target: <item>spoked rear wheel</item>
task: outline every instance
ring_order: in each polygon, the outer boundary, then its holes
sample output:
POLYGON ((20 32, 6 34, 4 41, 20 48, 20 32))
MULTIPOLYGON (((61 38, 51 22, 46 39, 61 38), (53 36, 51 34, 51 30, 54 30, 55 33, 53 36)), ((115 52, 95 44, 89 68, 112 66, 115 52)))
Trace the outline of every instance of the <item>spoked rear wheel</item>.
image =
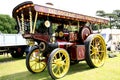
POLYGON ((88 37, 85 42, 86 52, 86 61, 87 63, 91 68, 98 67, 102 66, 104 64, 106 56, 106 47, 105 42, 102 36, 98 34, 92 34, 89 36, 88 37))
POLYGON ((32 73, 38 73, 44 71, 46 67, 46 58, 44 57, 43 56, 38 47, 34 46, 31 50, 29 54, 27 55, 26 60, 26 66, 28 70, 32 73))
POLYGON ((48 62, 48 69, 49 73, 53 79, 57 79, 63 77, 68 71, 69 70, 70 62, 69 56, 66 50, 60 48, 56 48, 58 49, 53 50, 49 57, 48 62))

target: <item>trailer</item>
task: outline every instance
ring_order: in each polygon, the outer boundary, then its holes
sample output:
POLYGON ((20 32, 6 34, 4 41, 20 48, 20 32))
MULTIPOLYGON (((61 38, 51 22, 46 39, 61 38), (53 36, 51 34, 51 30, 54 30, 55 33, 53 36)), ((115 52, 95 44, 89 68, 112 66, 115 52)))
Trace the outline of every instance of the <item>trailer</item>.
POLYGON ((103 19, 94 17, 76 13, 66 11, 49 7, 44 6, 36 4, 30 1, 26 1, 16 6, 13 10, 13 16, 16 20, 20 29, 23 31, 22 34, 25 39, 29 40, 30 46, 33 46, 28 54, 26 58, 26 66, 28 70, 32 73, 39 73, 45 70, 46 66, 47 68, 49 73, 51 77, 51 78, 56 79, 60 78, 66 75, 70 67, 71 62, 72 63, 77 63, 81 61, 85 60, 90 67, 90 68, 94 68, 103 66, 105 62, 106 56, 106 46, 105 42, 103 38, 100 34, 93 34, 93 32, 91 28, 93 26, 90 24, 106 24, 110 21, 103 19), (38 44, 33 44, 36 43, 38 44))
POLYGON ((0 37, 0 55, 8 53, 10 53, 13 58, 17 58, 22 57, 25 51, 25 50, 27 47, 26 38, 25 40, 22 36, 22 34, 2 34, 1 32, 0 37))
POLYGON ((103 30, 99 33, 104 37, 106 43, 107 49, 107 50, 111 51, 115 51, 120 50, 120 29, 111 29, 107 28, 105 29, 101 29, 103 30))

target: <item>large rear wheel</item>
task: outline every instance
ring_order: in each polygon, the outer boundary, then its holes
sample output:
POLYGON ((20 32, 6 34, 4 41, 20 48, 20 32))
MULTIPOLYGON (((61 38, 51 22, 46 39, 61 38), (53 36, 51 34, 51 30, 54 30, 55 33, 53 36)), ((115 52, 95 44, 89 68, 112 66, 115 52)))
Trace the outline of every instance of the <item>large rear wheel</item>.
POLYGON ((49 73, 53 79, 57 79, 63 77, 68 71, 69 70, 70 62, 69 56, 66 50, 60 48, 56 48, 58 49, 53 50, 49 57, 48 62, 48 69, 49 73))
POLYGON ((87 63, 91 68, 98 67, 102 66, 104 64, 106 56, 106 47, 105 42, 102 36, 98 34, 92 34, 89 36, 88 37, 85 42, 86 52, 86 61, 87 63))
POLYGON ((46 67, 46 59, 42 54, 42 53, 38 47, 36 46, 34 46, 28 54, 26 58, 26 66, 28 70, 32 73, 38 73, 44 71, 46 67))

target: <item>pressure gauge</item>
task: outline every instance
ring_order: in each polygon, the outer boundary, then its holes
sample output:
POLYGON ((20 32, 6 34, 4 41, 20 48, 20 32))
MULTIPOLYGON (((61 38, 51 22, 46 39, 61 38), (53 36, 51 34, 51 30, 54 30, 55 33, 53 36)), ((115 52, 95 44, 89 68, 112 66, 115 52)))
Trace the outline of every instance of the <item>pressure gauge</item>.
POLYGON ((50 27, 50 21, 46 20, 44 24, 47 28, 50 27))

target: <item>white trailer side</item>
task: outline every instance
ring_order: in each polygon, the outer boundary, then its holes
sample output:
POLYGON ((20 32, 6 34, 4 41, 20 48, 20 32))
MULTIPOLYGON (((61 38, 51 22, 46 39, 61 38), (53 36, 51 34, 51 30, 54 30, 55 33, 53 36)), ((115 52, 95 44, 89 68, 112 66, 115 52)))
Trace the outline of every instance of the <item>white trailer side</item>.
POLYGON ((24 53, 27 46, 27 44, 26 39, 23 38, 21 34, 0 34, 0 54, 7 53, 11 53, 12 57, 16 58, 21 57, 22 57, 24 53))

